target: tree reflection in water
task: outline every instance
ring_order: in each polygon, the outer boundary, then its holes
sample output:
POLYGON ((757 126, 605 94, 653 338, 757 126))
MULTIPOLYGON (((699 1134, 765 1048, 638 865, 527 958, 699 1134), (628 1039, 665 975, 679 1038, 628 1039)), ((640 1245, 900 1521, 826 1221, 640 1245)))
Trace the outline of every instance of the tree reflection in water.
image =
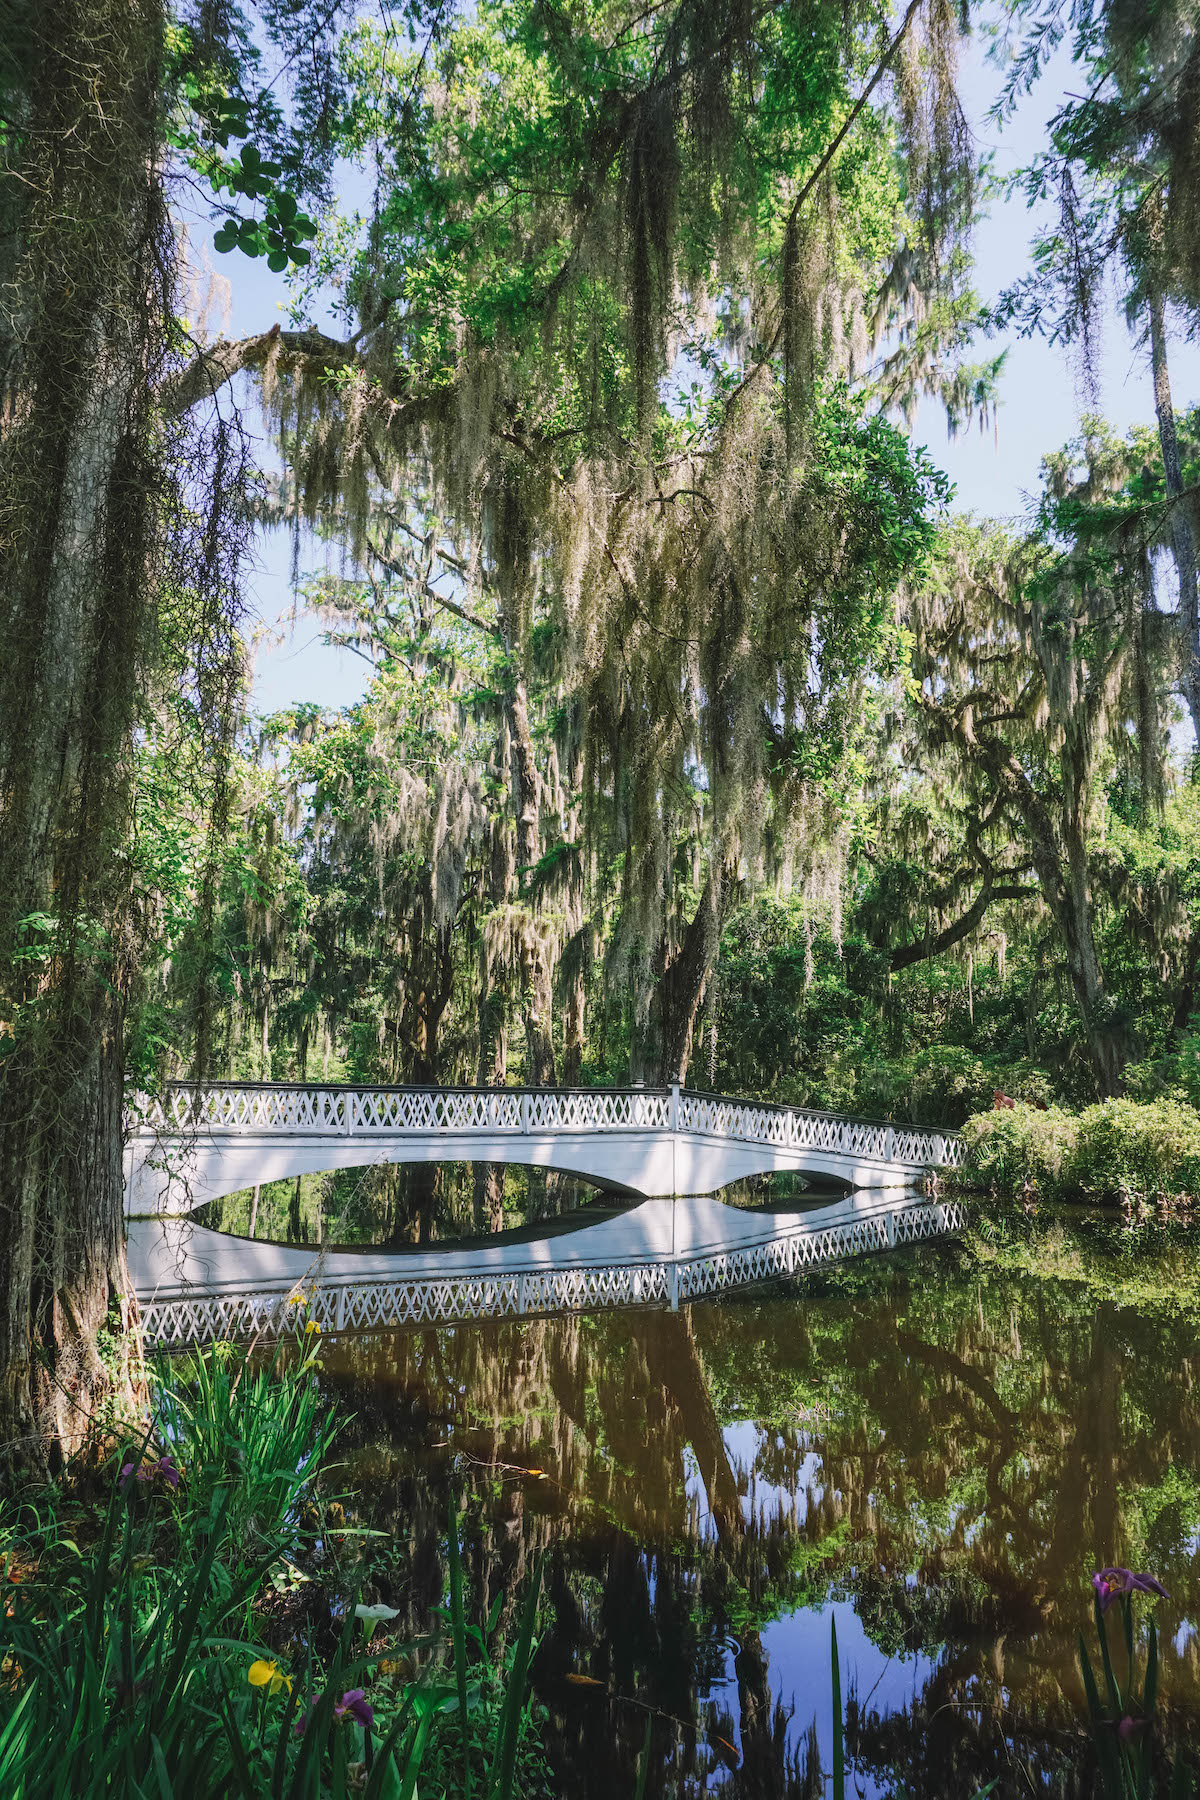
POLYGON ((849 1673, 848 1734, 862 1793, 960 1798, 998 1775, 998 1794, 1091 1792, 1075 1644, 1089 1618, 1091 1570, 1109 1562, 1154 1570, 1174 1597, 1160 1604, 1168 1732, 1180 1743, 1200 1738, 1200 1666, 1193 1622, 1200 1617, 1200 1366, 1191 1319, 1096 1300, 1085 1287, 1006 1274, 945 1248, 849 1267, 803 1289, 680 1312, 620 1314, 349 1338, 326 1347, 327 1378, 352 1413, 339 1481, 359 1493, 364 1519, 394 1533, 399 1555, 390 1599, 419 1630, 445 1594, 444 1537, 452 1490, 470 1507, 466 1560, 476 1618, 501 1594, 509 1610, 534 1555, 546 1548, 551 1615, 536 1669, 564 1794, 605 1797, 633 1792, 648 1707, 654 1716, 650 1795, 720 1791, 743 1800, 823 1794, 818 1745, 829 1768, 829 1605, 835 1603, 849 1673))

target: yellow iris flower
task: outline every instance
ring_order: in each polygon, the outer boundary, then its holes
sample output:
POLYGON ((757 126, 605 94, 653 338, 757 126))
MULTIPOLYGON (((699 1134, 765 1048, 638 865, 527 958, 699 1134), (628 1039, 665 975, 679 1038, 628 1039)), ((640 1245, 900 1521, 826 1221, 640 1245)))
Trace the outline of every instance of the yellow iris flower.
POLYGON ((285 1685, 291 1691, 292 1685, 291 1677, 281 1671, 277 1663, 269 1659, 259 1659, 252 1664, 247 1673, 248 1682, 254 1687, 266 1687, 271 1695, 278 1693, 285 1685))

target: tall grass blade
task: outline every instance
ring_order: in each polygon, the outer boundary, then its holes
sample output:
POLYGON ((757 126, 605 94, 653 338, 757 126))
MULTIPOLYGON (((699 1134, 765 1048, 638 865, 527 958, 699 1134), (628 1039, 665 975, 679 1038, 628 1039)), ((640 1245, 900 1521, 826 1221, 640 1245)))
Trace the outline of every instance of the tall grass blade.
POLYGON ((525 1702, 534 1646, 534 1634, 541 1588, 543 1558, 539 1557, 535 1565, 522 1611, 520 1625, 509 1668, 507 1686, 493 1752, 489 1800, 511 1800, 522 1710, 525 1702))
POLYGON ((644 1800, 650 1768, 653 1720, 653 1715, 648 1715, 642 1748, 639 1758, 637 1782, 633 1800, 644 1800))
POLYGON ((458 1533, 459 1521, 457 1502, 452 1500, 448 1541, 453 1655, 459 1708, 459 1721, 462 1743, 462 1800, 470 1800, 471 1786, 471 1756, 468 1714, 466 1625, 464 1613, 461 1557, 458 1533))

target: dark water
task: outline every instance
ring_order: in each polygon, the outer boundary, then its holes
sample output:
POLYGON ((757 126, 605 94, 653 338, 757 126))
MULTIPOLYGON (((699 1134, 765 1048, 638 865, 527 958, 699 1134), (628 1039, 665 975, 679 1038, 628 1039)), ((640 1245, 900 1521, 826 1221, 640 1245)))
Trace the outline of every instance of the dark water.
POLYGON ((648 1716, 653 1720, 650 1795, 804 1796, 824 1793, 831 1748, 830 1620, 837 1623, 857 1793, 964 1799, 992 1779, 996 1795, 1091 1793, 1076 1651, 1078 1630, 1091 1631, 1090 1573, 1108 1561, 1154 1572, 1173 1595, 1158 1606, 1169 1736, 1200 1744, 1200 1351, 1194 1301, 1200 1254, 1191 1242, 1134 1260, 1055 1228, 1045 1240, 996 1248, 934 1247, 852 1264, 801 1287, 670 1313, 640 1312, 348 1338, 325 1346, 326 1380, 350 1413, 336 1485, 353 1493, 362 1520, 394 1535, 395 1563, 370 1592, 403 1610, 398 1627, 421 1629, 445 1592, 445 1533, 452 1492, 467 1506, 466 1560, 477 1621, 505 1594, 500 1629, 540 1552, 550 1604, 536 1671, 561 1792, 585 1800, 632 1795, 648 1716))

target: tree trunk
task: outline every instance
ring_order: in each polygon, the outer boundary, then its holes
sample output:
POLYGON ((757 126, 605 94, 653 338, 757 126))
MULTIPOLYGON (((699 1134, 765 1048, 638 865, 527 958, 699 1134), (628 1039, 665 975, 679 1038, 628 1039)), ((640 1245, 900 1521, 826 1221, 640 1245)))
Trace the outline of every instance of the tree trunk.
POLYGON ((1105 989, 1095 937, 1092 895, 1086 837, 1086 773, 1064 754, 1061 769, 1063 794, 1058 823, 1029 781, 1017 758, 999 740, 976 737, 967 712, 962 714, 955 729, 960 743, 969 757, 988 772, 997 789, 1003 790, 1028 831, 1031 861, 1064 948, 1073 994, 1081 1015, 1099 1095, 1104 1099, 1123 1092, 1122 1072, 1129 1050, 1111 999, 1105 989))
POLYGON ((1200 753, 1200 614, 1194 517, 1190 498, 1185 498, 1168 366, 1163 295, 1156 284, 1149 289, 1150 342, 1153 383, 1166 492, 1170 507, 1171 538, 1179 586, 1179 620, 1181 640, 1182 693, 1192 722, 1196 749, 1200 753))
POLYGON ((582 957, 570 976, 564 1017, 563 1084, 568 1087, 578 1087, 581 1079, 586 1009, 586 994, 583 961, 582 957))
POLYGON ((291 1244, 300 1244, 306 1241, 301 1210, 303 1176, 298 1175, 295 1180, 289 1207, 287 1230, 287 1241, 291 1244))
MULTIPOLYGON (((480 1087, 493 1088, 507 1085, 508 1021, 508 994, 496 983, 487 948, 485 931, 480 932, 479 1054, 476 1079, 480 1087)), ((516 884, 516 868, 511 827, 505 812, 491 816, 486 889, 488 910, 511 905, 516 884)), ((503 1228, 504 1164, 477 1162, 474 1166, 474 1211, 477 1230, 498 1231, 503 1228)), ((511 758, 507 713, 501 722, 491 768, 499 783, 509 773, 511 758)))
MULTIPOLYGON (((539 928, 537 911, 531 906, 522 941, 521 995, 528 1054, 528 1079, 533 1086, 553 1086, 557 1080, 552 1030, 553 972, 549 941, 539 928)), ((540 857, 539 810, 539 779, 529 721, 527 691, 523 675, 515 676, 506 700, 513 762, 513 791, 516 818, 518 877, 528 877, 540 857)))
POLYGON ((685 930, 676 952, 666 954, 665 964, 656 989, 652 1010, 657 1040, 654 1070, 659 1085, 686 1080, 696 1022, 719 944, 723 914, 723 898, 727 885, 722 870, 708 876, 693 917, 685 930))
POLYGON ((54 1467, 80 1447, 101 1404, 135 1401, 126 1333, 131 1322, 123 1211, 123 1033, 135 962, 129 924, 129 847, 133 729, 155 612, 155 520, 162 475, 152 456, 151 393, 167 337, 171 256, 156 160, 164 21, 159 0, 42 0, 27 7, 34 48, 22 127, 10 135, 22 165, 3 202, 5 234, 16 247, 0 307, 0 527, 7 569, 0 619, 0 1012, 10 1039, 0 1079, 0 1433, 26 1460, 54 1467), (96 1343, 104 1325, 124 1348, 103 1359, 96 1343))
POLYGON ((248 1237, 253 1240, 256 1235, 257 1220, 261 1195, 261 1184, 255 1184, 252 1193, 249 1221, 248 1237))

